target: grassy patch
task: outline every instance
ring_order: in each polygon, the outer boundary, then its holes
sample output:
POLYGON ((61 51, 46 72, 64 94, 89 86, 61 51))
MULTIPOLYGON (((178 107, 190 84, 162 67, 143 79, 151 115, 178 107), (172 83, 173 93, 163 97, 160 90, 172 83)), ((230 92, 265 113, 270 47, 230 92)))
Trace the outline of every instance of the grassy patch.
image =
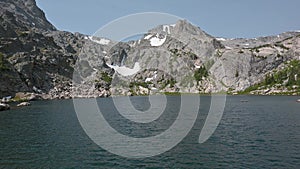
POLYGON ((15 102, 25 102, 30 101, 26 98, 21 98, 18 96, 14 96, 16 97, 12 98, 12 101, 15 102))
POLYGON ((109 75, 107 72, 101 72, 101 79, 106 82, 109 83, 113 82, 112 81, 112 77, 110 76, 109 75))
POLYGON ((179 92, 164 92, 163 94, 170 96, 180 96, 182 94, 179 92))
POLYGON ((135 86, 141 86, 145 88, 148 88, 148 85, 151 83, 149 82, 131 82, 129 85, 130 88, 133 88, 135 86))

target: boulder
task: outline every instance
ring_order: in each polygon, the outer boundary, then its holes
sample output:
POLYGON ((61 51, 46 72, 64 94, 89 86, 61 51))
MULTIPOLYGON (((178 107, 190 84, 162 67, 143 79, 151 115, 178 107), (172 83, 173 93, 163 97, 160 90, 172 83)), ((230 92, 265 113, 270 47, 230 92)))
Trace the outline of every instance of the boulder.
POLYGON ((139 86, 139 94, 142 95, 148 95, 149 93, 149 89, 141 86, 139 86))
POLYGON ((14 100, 17 101, 30 101, 39 100, 43 99, 39 94, 23 92, 19 92, 15 94, 15 96, 14 100))
POLYGON ((1 101, 2 103, 6 103, 10 102, 11 96, 6 96, 8 97, 3 97, 1 101))
POLYGON ((22 102, 18 104, 17 107, 29 106, 32 105, 28 102, 22 102))
POLYGON ((10 108, 10 106, 9 105, 4 103, 0 103, 0 111, 9 110, 10 108))

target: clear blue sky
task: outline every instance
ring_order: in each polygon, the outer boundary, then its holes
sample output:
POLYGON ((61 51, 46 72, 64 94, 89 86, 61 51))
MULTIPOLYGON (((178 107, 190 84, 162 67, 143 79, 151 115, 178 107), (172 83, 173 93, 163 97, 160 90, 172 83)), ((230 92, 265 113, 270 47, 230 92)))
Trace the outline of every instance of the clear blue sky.
POLYGON ((220 37, 232 38, 243 37, 252 38, 260 36, 275 35, 287 31, 300 29, 300 0, 37 0, 38 6, 43 9, 47 17, 58 29, 63 30, 91 35, 101 27, 113 20, 129 14, 144 12, 160 12, 169 13, 186 19, 212 35, 220 37))

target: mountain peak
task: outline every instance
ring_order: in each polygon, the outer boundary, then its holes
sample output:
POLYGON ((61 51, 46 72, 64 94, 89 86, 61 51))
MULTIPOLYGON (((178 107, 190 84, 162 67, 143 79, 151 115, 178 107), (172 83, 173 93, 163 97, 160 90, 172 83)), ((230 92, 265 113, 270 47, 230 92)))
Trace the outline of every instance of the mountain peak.
POLYGON ((193 35, 197 35, 206 36, 212 37, 212 36, 208 34, 204 31, 198 27, 189 22, 190 21, 184 20, 178 20, 176 23, 175 29, 175 33, 179 33, 181 32, 188 33, 193 35))
POLYGON ((174 24, 172 24, 160 25, 150 30, 149 29, 149 33, 164 33, 171 34, 171 36, 174 36, 178 38, 178 36, 183 35, 181 36, 186 36, 188 35, 189 37, 194 36, 201 37, 206 39, 207 38, 212 39, 210 38, 214 38, 198 27, 186 20, 179 20, 174 24))
POLYGON ((0 4, 2 9, 1 8, 0 15, 1 17, 6 24, 16 28, 27 29, 35 28, 40 29, 46 31, 53 31, 57 29, 46 19, 45 14, 36 4, 35 0, 1 0, 0 4))

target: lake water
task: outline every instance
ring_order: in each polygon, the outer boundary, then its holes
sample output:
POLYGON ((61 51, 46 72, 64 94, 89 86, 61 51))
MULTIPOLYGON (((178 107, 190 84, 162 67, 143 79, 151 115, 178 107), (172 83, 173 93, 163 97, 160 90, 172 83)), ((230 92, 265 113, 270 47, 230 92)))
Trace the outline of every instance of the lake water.
MULTIPOLYGON (((75 113, 72 100, 61 100, 32 102, 32 106, 0 112, 0 168, 127 168, 247 168, 300 168, 300 103, 295 102, 299 97, 285 96, 228 96, 224 113, 220 124, 213 135, 203 144, 198 144, 198 139, 209 109, 210 97, 201 95, 201 106, 198 117, 191 131, 179 144, 172 149, 162 154, 153 157, 137 159, 130 159, 112 154, 101 148, 90 139, 82 128, 75 113), (240 102, 246 100, 249 102, 240 102)), ((180 105, 180 96, 168 96, 168 102, 167 109, 159 119, 149 124, 138 125, 134 123, 130 123, 117 114, 111 98, 96 99, 105 112, 109 123, 121 133, 134 137, 146 137, 159 134, 168 128, 177 117, 176 111, 180 105)), ((131 97, 131 101, 136 108, 142 110, 149 108, 147 97, 131 97)))

